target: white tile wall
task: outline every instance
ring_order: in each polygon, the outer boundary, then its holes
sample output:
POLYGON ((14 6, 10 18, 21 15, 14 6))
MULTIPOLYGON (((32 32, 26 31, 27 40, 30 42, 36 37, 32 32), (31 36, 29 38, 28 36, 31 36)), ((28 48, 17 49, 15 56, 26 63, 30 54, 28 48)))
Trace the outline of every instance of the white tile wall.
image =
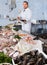
POLYGON ((47 19, 47 14, 46 16, 47 10, 46 6, 47 8, 47 0, 29 0, 30 5, 29 3, 31 10, 32 8, 32 18, 35 19, 47 19), (44 12, 44 16, 43 14, 44 12), (30 3, 30 1, 31 1, 31 2, 30 3))
MULTIPOLYGON (((46 19, 47 21, 47 0, 26 0, 29 2, 29 6, 32 11, 32 19, 38 19, 36 20, 41 19, 46 19)), ((17 6, 19 8, 22 10, 22 2, 25 0, 16 0, 17 6)))
MULTIPOLYGON (((47 21, 47 0, 25 0, 29 2, 29 6, 32 12, 32 19, 38 20, 39 19, 46 19, 47 21)), ((11 0, 0 0, 0 14, 4 15, 8 14, 8 12, 12 18, 14 16, 15 17, 19 14, 19 10, 23 10, 23 8, 22 4, 24 0, 16 0, 16 7, 13 11, 9 13, 9 11, 9 6, 4 4, 8 2, 11 0)), ((9 2, 9 4, 10 4, 10 3, 9 2)))

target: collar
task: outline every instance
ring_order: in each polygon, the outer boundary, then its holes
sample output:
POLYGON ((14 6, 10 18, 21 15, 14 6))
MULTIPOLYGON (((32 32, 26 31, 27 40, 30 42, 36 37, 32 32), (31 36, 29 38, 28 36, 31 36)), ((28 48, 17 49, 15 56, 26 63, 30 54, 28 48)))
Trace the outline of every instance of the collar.
POLYGON ((26 8, 25 10, 24 8, 24 12, 29 9, 30 8, 26 8))
POLYGON ((28 10, 30 8, 27 8, 23 10, 28 10))

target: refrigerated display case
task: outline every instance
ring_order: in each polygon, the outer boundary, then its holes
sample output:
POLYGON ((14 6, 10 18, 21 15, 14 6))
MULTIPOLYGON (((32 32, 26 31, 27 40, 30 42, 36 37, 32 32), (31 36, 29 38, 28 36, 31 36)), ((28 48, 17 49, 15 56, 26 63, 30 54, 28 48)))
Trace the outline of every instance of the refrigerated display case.
POLYGON ((32 22, 31 27, 31 34, 35 35, 36 36, 42 37, 43 38, 47 38, 47 21, 45 20, 38 20, 37 19, 36 24, 33 24, 32 22))

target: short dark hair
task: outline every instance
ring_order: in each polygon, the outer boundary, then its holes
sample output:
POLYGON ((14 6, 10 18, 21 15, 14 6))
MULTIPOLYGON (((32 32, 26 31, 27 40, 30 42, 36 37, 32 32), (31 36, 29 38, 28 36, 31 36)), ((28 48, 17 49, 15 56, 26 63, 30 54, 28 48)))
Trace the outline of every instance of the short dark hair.
POLYGON ((26 1, 22 2, 25 3, 28 5, 28 2, 26 1))

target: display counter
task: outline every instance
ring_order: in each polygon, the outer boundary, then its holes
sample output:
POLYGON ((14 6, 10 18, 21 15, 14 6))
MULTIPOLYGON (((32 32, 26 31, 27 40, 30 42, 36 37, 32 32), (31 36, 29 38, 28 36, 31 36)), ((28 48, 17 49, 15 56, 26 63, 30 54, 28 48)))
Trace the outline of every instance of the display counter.
MULTIPOLYGON (((47 59, 47 55, 43 52, 42 44, 44 44, 45 43, 38 39, 38 40, 34 40, 35 36, 26 32, 21 30, 19 30, 18 31, 13 29, 13 27, 11 29, 6 28, 6 27, 2 28, 2 30, 0 31, 0 52, 4 52, 4 54, 8 55, 9 57, 11 57, 12 59, 16 59, 16 57, 20 56, 31 51, 37 50, 38 51, 38 53, 41 53, 45 57, 45 59, 47 59)), ((10 21, 7 19, 2 20, 0 19, 0 21, 2 21, 2 22, 6 22, 6 23, 4 23, 6 26, 9 21, 9 23, 12 23, 12 24, 15 23, 16 21, 13 22, 13 21, 10 21)), ((3 24, 3 23, 2 23, 3 24)))
POLYGON ((32 23, 31 28, 31 32, 32 34, 43 38, 47 38, 47 21, 45 20, 39 20, 37 21, 35 22, 37 23, 32 23))

